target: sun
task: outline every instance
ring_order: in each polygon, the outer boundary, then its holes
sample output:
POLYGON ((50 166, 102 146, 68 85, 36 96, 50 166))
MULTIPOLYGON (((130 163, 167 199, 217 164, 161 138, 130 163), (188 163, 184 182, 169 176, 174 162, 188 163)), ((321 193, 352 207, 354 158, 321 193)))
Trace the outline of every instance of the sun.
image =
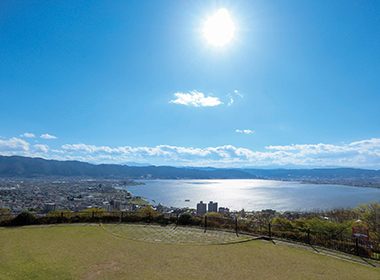
POLYGON ((235 27, 233 22, 227 10, 223 8, 221 8, 213 15, 209 17, 205 23, 204 30, 203 28, 204 35, 207 40, 209 44, 220 47, 224 46, 232 40, 234 36, 235 27))

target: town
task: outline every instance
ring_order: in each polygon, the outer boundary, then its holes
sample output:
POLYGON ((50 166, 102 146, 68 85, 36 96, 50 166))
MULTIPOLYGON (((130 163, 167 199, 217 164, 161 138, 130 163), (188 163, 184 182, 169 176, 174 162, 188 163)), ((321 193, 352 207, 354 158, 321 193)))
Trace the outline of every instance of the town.
POLYGON ((122 210, 124 209, 133 210, 147 203, 141 197, 135 196, 125 190, 117 187, 142 184, 129 180, 110 180, 100 179, 102 180, 80 178, 70 179, 66 178, 43 179, 38 179, 0 178, 0 207, 11 209, 14 215, 26 210, 38 212, 47 212, 57 210, 68 210, 76 212, 90 208, 100 208, 109 211, 116 209, 122 210))
MULTIPOLYGON (((89 209, 103 209, 108 212, 119 211, 137 211, 143 209, 150 203, 139 196, 135 196, 125 189, 126 186, 138 185, 144 184, 131 180, 120 180, 80 178, 69 178, 0 178, 0 208, 4 208, 9 209, 14 216, 24 211, 29 211, 35 214, 43 215, 49 212, 59 210, 66 210, 74 212, 89 209)), ((165 214, 165 216, 177 216, 183 213, 189 213, 192 215, 203 215, 207 213, 214 212, 227 216, 236 216, 258 220, 279 217, 292 220, 315 215, 315 213, 305 212, 286 212, 282 213, 272 209, 264 209, 260 211, 255 211, 249 212, 243 209, 239 211, 231 211, 226 207, 218 207, 218 202, 211 201, 207 204, 201 201, 192 208, 167 207, 159 203, 158 205, 150 205, 153 210, 165 214)))

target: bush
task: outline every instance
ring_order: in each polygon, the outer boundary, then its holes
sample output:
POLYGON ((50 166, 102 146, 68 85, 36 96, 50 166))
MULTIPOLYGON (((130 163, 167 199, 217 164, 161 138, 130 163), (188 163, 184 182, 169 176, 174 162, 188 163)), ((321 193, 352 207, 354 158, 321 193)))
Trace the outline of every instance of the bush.
POLYGON ((192 216, 188 213, 184 213, 179 217, 178 222, 181 225, 186 225, 191 224, 191 222, 192 216))
POLYGON ((36 216, 29 212, 21 212, 13 221, 13 223, 17 225, 29 225, 33 223, 35 221, 36 217, 36 216))

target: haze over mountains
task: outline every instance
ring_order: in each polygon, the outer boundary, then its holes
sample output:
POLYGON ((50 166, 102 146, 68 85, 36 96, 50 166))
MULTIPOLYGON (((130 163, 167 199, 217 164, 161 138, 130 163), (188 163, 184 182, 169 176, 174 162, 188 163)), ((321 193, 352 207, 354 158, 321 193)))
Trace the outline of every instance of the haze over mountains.
POLYGON ((329 183, 368 186, 377 186, 380 176, 380 171, 349 168, 319 169, 230 169, 204 168, 182 168, 167 166, 134 166, 107 164, 103 164, 97 165, 84 162, 74 161, 67 161, 47 160, 40 158, 33 158, 17 156, 0 156, 0 177, 51 177, 55 176, 66 177, 75 177, 112 178, 139 179, 264 179, 291 180, 320 183, 329 183))

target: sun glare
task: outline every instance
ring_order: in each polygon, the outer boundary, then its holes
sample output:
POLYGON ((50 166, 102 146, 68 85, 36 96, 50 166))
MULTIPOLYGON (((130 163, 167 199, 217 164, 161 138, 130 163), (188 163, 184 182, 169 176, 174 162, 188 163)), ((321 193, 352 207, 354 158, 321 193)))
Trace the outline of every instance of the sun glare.
POLYGON ((235 26, 234 28, 234 23, 231 18, 227 10, 223 8, 221 8, 213 15, 209 17, 205 23, 204 30, 203 28, 204 35, 207 40, 209 44, 216 46, 221 47, 225 45, 231 41, 234 36, 235 26))

